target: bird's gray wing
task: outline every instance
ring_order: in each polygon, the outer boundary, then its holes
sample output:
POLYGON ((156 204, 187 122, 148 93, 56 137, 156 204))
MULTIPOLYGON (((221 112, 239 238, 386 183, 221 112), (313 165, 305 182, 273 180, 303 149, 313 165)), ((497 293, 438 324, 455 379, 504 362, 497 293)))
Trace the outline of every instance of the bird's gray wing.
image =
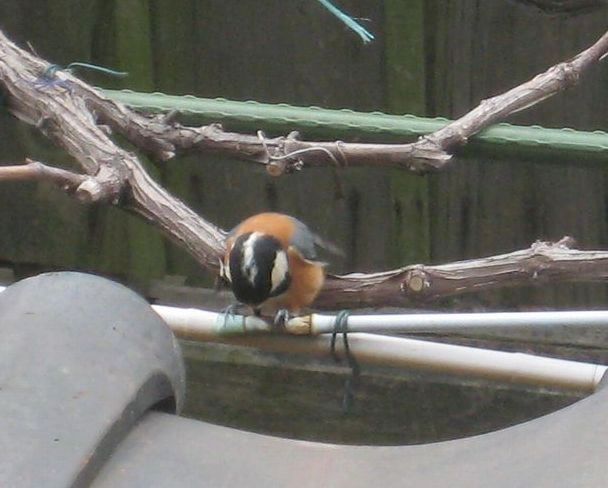
POLYGON ((291 245, 295 247, 300 254, 307 260, 323 264, 319 259, 317 251, 317 246, 325 249, 335 254, 344 255, 337 247, 330 243, 329 243, 313 232, 302 222, 293 217, 290 217, 294 223, 295 227, 295 230, 291 240, 291 245))

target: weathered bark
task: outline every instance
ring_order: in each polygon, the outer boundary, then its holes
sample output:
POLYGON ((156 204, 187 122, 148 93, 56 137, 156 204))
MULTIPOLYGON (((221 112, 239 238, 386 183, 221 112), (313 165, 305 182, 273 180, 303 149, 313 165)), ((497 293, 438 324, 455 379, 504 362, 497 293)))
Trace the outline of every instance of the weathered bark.
POLYGON ((68 193, 75 193, 79 187, 92 178, 91 178, 62 169, 49 166, 39 162, 27 159, 26 164, 11 166, 2 166, 0 169, 0 181, 21 181, 26 180, 47 181, 55 184, 68 193))
MULTIPOLYGON (((58 71, 51 79, 47 76, 49 64, 19 48, 0 32, 0 77, 10 112, 23 121, 37 126, 46 136, 69 153, 89 176, 76 189, 76 194, 80 200, 87 203, 100 202, 119 204, 123 208, 141 215, 177 242, 189 252, 203 265, 213 269, 217 267, 217 255, 222 252, 224 232, 197 215, 182 202, 170 194, 147 174, 136 155, 121 148, 112 141, 103 125, 98 124, 93 101, 100 97, 99 93, 66 71, 58 71)), ((116 110, 129 110, 116 104, 116 110)))
MULTIPOLYGON (((195 149, 203 151, 216 150, 267 164, 271 171, 280 173, 301 164, 318 165, 329 163, 339 165, 362 164, 392 166, 408 166, 416 170, 442 166, 450 157, 445 151, 466 143, 470 135, 518 110, 526 108, 571 85, 584 70, 608 51, 608 33, 590 48, 568 62, 560 64, 525 84, 486 102, 459 120, 413 144, 393 145, 302 142, 293 137, 266 140, 263 136, 230 135, 214 125, 203 127, 185 127, 172 123, 171 117, 145 117, 104 96, 67 72, 60 71, 48 76, 49 64, 15 46, 0 31, 0 83, 4 90, 9 110, 18 118, 39 128, 44 134, 74 157, 86 176, 32 162, 20 170, 12 166, 0 167, 0 180, 48 180, 60 186, 84 203, 110 203, 143 216, 187 250, 202 265, 215 271, 224 248, 224 232, 200 217, 159 185, 148 175, 135 155, 117 146, 108 135, 108 127, 123 134, 138 147, 164 160, 173 157, 176 152, 195 149), (435 167, 430 161, 444 161, 435 167)), ((481 290, 548 281, 592 281, 608 277, 608 252, 568 250, 566 239, 557 244, 537 243, 531 249, 494 257, 439 266, 418 265, 380 273, 330 276, 317 304, 321 308, 349 308, 392 305, 400 305, 481 290)))
POLYGON ((402 307, 427 302, 442 298, 501 288, 528 285, 539 285, 554 282, 595 282, 608 280, 608 251, 582 251, 569 248, 574 241, 567 236, 556 243, 536 242, 530 248, 500 255, 434 266, 416 265, 374 274, 354 274, 329 277, 325 287, 314 305, 321 309, 359 308, 382 305, 402 307))
POLYGON ((90 104, 104 122, 123 134, 139 147, 165 159, 172 157, 179 151, 215 152, 235 158, 264 164, 270 174, 277 176, 307 167, 330 166, 342 167, 361 166, 400 168, 422 173, 441 169, 451 161, 453 151, 467 143, 468 139, 491 125, 504 120, 510 115, 533 106, 576 84, 586 70, 608 53, 608 33, 605 33, 597 42, 571 59, 554 66, 530 80, 500 95, 482 101, 480 105, 459 119, 448 124, 443 128, 412 143, 406 144, 370 144, 362 143, 301 141, 294 132, 286 137, 266 138, 260 132, 257 136, 226 132, 218 124, 196 128, 167 123, 163 118, 144 118, 130 111, 122 109, 116 103, 98 96, 90 99, 90 104))

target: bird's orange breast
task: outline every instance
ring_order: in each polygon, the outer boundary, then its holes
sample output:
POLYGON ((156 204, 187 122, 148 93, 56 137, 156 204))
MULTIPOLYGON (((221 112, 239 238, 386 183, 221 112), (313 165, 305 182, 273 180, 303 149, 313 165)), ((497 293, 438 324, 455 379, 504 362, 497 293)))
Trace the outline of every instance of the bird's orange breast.
POLYGON ((299 253, 292 248, 288 249, 289 269, 291 280, 289 288, 282 294, 278 296, 270 298, 264 303, 262 309, 264 314, 271 315, 281 309, 287 309, 293 314, 298 314, 304 308, 310 306, 317 296, 323 285, 325 277, 324 267, 319 264, 303 260, 299 253))
POLYGON ((287 308, 291 310, 298 311, 302 308, 310 305, 315 299, 323 285, 325 277, 324 269, 322 265, 304 260, 298 252, 290 248, 288 251, 289 263, 289 267, 292 278, 291 285, 285 294, 288 304, 287 308))

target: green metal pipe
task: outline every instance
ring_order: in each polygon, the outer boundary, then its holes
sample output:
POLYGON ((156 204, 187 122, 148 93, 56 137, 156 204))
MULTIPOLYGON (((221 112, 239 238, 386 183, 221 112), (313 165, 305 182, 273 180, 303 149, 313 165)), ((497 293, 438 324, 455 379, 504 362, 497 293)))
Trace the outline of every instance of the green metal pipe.
MULTIPOLYGON (((194 117, 197 122, 202 124, 217 122, 243 130, 253 130, 261 129, 283 133, 293 130, 306 130, 341 137, 351 134, 373 136, 388 136, 392 139, 401 138, 410 139, 436 131, 451 121, 447 119, 418 117, 411 115, 390 115, 377 112, 366 113, 349 110, 324 109, 317 107, 300 107, 283 104, 267 104, 250 101, 234 101, 222 99, 207 99, 190 96, 177 96, 158 93, 143 93, 126 90, 103 90, 106 95, 131 107, 156 112, 176 110, 194 117)), ((555 160, 596 161, 608 158, 608 133, 599 131, 589 132, 564 129, 545 128, 537 126, 519 126, 507 124, 498 124, 481 132, 472 139, 470 144, 460 152, 464 155, 486 155, 503 158, 509 156, 531 158, 539 157, 555 160)))

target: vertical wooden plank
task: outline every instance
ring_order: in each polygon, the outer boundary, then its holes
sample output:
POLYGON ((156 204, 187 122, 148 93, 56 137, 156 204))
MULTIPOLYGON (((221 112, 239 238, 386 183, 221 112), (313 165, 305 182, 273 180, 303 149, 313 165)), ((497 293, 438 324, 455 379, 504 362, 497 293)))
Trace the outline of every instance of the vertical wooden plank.
MULTIPOLYGON (((201 93, 201 87, 196 74, 200 64, 205 62, 197 56, 196 17, 208 15, 204 8, 198 9, 199 0, 177 0, 170 2, 159 0, 150 2, 151 42, 153 53, 153 63, 155 90, 167 93, 184 95, 201 93)), ((176 159, 160 166, 160 173, 163 184, 172 193, 180 198, 195 211, 222 226, 227 223, 215 221, 215 215, 206 213, 202 206, 216 200, 219 206, 224 199, 221 190, 225 183, 217 164, 205 164, 201 156, 189 156, 176 159), (209 193, 205 187, 205 182, 209 182, 209 193)), ((194 282, 211 286, 212 278, 185 251, 169 242, 166 247, 167 273, 194 278, 194 282)))
MULTIPOLYGON (((88 210, 50 185, 42 183, 2 184, 0 195, 0 260, 16 263, 32 263, 49 268, 79 268, 85 265, 88 248, 87 226, 88 210)), ((34 0, 0 1, 0 17, 3 31, 23 47, 29 41, 38 53, 53 62, 64 64, 77 60, 85 61, 90 59, 90 50, 95 11, 94 2, 81 2, 77 0, 59 0, 55 2, 38 2, 34 0)), ((67 164, 65 154, 51 145, 37 130, 19 122, 5 112, 0 114, 0 145, 2 149, 1 160, 2 164, 15 164, 28 157, 60 164, 67 164)))
MULTIPOLYGON (((385 42, 387 82, 387 108, 390 113, 408 113, 426 116, 426 70, 424 0, 385 0, 384 9, 386 38, 385 42)), ((390 243, 390 265, 395 266, 418 262, 427 262, 430 255, 428 203, 428 179, 394 170, 391 173, 391 189, 393 200, 393 237, 390 243)))
MULTIPOLYGON (((498 161, 486 159, 458 161, 449 171, 431 178, 432 257, 438 262, 492 254, 524 247, 537 239, 558 239, 564 235, 574 235, 584 247, 604 247, 607 242, 605 192, 606 168, 577 166, 574 160, 570 166, 553 166, 527 161, 498 161)), ((604 32, 608 14, 605 9, 596 11, 591 15, 543 15, 537 10, 506 0, 483 1, 455 0, 436 4, 433 46, 436 51, 433 93, 437 115, 458 117, 484 99, 502 92, 526 80, 555 63, 568 58, 589 45, 604 32)), ((576 88, 512 118, 511 122, 558 127, 571 126, 584 129, 595 129, 604 127, 605 113, 598 102, 606 97, 596 71, 576 88)), ((605 302, 605 290, 600 286, 564 285, 517 291, 506 291, 484 298, 486 305, 509 306, 586 306, 605 302)))
POLYGON ((151 48, 153 52, 153 64, 155 89, 161 92, 180 95, 196 93, 196 66, 203 61, 196 57, 195 33, 197 10, 197 1, 189 0, 175 0, 168 2, 161 0, 150 0, 150 10, 151 48))
POLYGON ((426 73, 425 30, 424 26, 425 18, 424 6, 425 2, 421 0, 385 0, 384 9, 387 85, 387 94, 388 108, 394 113, 408 113, 422 116, 426 116, 426 89, 425 85, 426 73))
MULTIPOLYGON (((153 90, 153 66, 150 25, 149 4, 147 0, 122 0, 102 3, 98 21, 96 58, 100 64, 112 66, 129 73, 128 78, 108 83, 114 86, 149 91, 153 90)), ((95 231, 99 253, 91 257, 96 268, 108 271, 125 273, 130 282, 143 287, 151 279, 163 276, 166 270, 165 243, 158 231, 139 219, 122 213, 110 212, 100 212, 95 231)), ((159 173, 152 164, 146 164, 145 158, 142 158, 148 172, 155 178, 159 178, 159 173)))
POLYGON ((136 90, 149 91, 153 89, 153 66, 150 25, 149 0, 118 0, 114 2, 113 12, 115 56, 118 69, 129 71, 129 77, 123 80, 122 84, 136 90))

